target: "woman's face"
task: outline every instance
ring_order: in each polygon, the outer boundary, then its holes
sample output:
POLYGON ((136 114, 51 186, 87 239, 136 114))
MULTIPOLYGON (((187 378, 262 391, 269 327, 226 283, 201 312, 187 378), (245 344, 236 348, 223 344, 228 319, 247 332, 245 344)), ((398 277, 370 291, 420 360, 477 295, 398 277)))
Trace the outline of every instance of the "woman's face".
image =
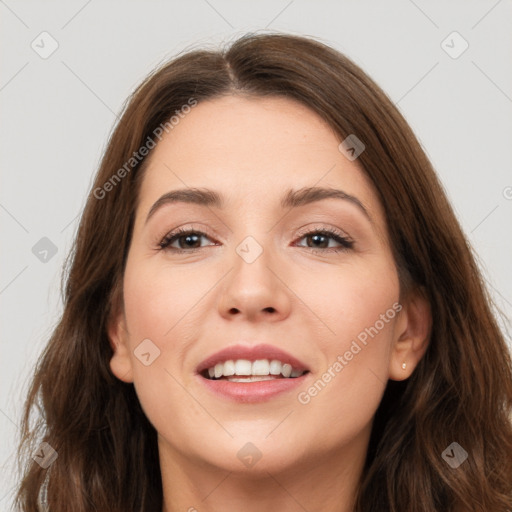
POLYGON ((330 457, 361 458, 368 441, 371 423, 389 378, 404 379, 413 369, 401 370, 404 353, 397 349, 405 336, 406 320, 399 301, 399 283, 387 235, 383 209, 356 159, 352 162, 338 147, 341 141, 315 113, 291 100, 280 98, 251 99, 230 96, 197 104, 152 150, 141 188, 124 278, 124 311, 108 330, 116 350, 110 366, 121 380, 133 382, 144 412, 159 434, 159 451, 170 460, 180 458, 233 471, 276 470, 330 457), (217 352, 231 347, 235 352, 220 356, 218 372, 266 373, 266 381, 248 383, 245 375, 211 380, 197 371, 215 365, 217 352), (285 362, 290 355, 293 369, 308 372, 298 378, 285 378, 288 368, 271 361, 285 362), (174 190, 189 194, 173 201, 169 194, 174 190), (323 198, 325 191, 338 191, 338 197, 323 198), (235 351, 266 345, 258 352, 235 351), (213 196, 222 200, 207 202, 213 196), (278 379, 268 373, 279 372, 278 379))

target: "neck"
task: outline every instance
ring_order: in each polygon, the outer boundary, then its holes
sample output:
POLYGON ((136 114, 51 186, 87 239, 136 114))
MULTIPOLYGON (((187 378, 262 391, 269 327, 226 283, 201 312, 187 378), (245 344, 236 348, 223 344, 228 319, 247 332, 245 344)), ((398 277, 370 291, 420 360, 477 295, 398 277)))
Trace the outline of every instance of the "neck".
POLYGON ((370 429, 340 449, 320 452, 312 456, 299 455, 294 462, 284 466, 269 465, 263 456, 251 469, 239 464, 222 468, 174 449, 163 439, 159 438, 159 447, 164 499, 163 512, 217 512, 229 510, 239 510, 245 512, 260 512, 264 510, 279 510, 283 512, 353 512, 356 491, 361 478, 368 444, 370 429))

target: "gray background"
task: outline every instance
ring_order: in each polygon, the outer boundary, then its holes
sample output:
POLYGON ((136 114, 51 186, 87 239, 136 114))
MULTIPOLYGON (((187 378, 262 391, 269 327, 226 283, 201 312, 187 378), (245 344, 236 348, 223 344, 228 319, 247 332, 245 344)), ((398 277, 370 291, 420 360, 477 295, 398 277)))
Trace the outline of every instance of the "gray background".
POLYGON ((0 80, 0 97, 3 119, 0 129, 1 167, 0 215, 1 228, 0 293, 2 333, 0 359, 0 510, 9 510, 15 479, 13 463, 21 407, 31 370, 60 313, 60 273, 64 258, 71 246, 78 218, 111 129, 126 97, 155 65, 183 50, 232 40, 247 31, 266 29, 314 36, 346 53, 384 88, 414 129, 437 170, 472 245, 498 307, 510 318, 512 311, 512 277, 509 267, 512 257, 512 143, 512 1, 450 1, 402 0, 388 1, 311 1, 291 0, 244 2, 232 0, 156 1, 119 1, 79 0, 55 2, 0 0, 2 74, 0 80), (50 239, 57 252, 44 253, 48 243, 43 237, 50 239), (52 44, 58 44, 57 50, 47 57, 52 44), (470 47, 460 55, 466 40, 470 47), (52 36, 39 36, 44 30, 52 36))

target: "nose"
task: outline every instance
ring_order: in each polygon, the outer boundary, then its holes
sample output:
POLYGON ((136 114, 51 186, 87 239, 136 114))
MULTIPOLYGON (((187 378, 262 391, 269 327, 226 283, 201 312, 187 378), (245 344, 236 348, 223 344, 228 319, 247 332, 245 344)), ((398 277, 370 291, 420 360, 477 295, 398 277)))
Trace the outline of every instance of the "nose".
POLYGON ((236 318, 252 321, 277 321, 282 320, 289 316, 291 307, 291 292, 286 283, 286 278, 267 250, 263 250, 257 259, 251 262, 247 261, 236 252, 233 258, 233 267, 226 277, 219 301, 219 314, 230 321, 236 318))

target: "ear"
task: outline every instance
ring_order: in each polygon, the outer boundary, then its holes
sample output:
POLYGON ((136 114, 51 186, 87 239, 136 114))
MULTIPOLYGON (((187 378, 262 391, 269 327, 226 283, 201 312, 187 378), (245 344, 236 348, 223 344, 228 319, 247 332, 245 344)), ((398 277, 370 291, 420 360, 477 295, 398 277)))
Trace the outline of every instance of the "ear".
POLYGON ((391 351, 389 371, 389 379, 399 381, 407 379, 412 373, 426 352, 429 343, 432 323, 431 307, 422 290, 416 289, 408 293, 399 313, 395 325, 395 339, 391 351), (406 366, 403 368, 404 362, 406 366))
POLYGON ((133 382, 133 373, 132 360, 130 356, 131 352, 128 344, 129 339, 125 316, 123 307, 119 307, 116 313, 112 315, 108 322, 107 331, 110 344, 114 352, 110 361, 110 367, 113 374, 122 381, 128 383, 133 382))

